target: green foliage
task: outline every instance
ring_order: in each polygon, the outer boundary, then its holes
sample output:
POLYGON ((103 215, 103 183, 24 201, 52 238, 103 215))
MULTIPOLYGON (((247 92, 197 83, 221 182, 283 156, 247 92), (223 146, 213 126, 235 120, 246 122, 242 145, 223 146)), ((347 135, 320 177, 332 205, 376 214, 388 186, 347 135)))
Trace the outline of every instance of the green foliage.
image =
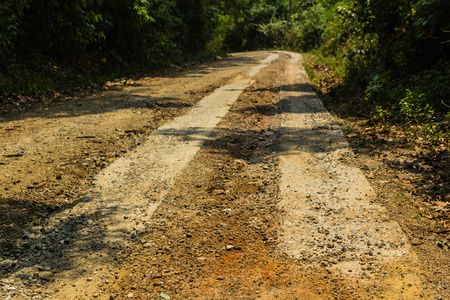
POLYGON ((7 0, 0 3, 0 53, 13 49, 15 53, 23 57, 28 57, 32 54, 42 54, 54 57, 66 57, 74 54, 99 53, 117 62, 131 58, 142 60, 155 64, 161 60, 186 52, 193 52, 204 49, 206 44, 212 37, 216 16, 211 8, 215 1, 173 0, 73 0, 68 1, 46 0, 21 0, 17 1, 7 0))
POLYGON ((206 45, 213 35, 213 23, 216 17, 213 11, 209 7, 205 1, 191 0, 177 0, 177 10, 183 25, 178 27, 178 34, 176 35, 176 39, 179 43, 181 41, 185 51, 192 53, 205 49, 206 45))
MULTIPOLYGON (((78 80, 78 75, 82 78, 101 78, 106 74, 126 73, 131 68, 154 68, 166 65, 176 61, 182 62, 189 58, 197 58, 197 53, 206 56, 203 52, 207 44, 213 37, 216 20, 224 14, 215 7, 226 7, 230 4, 211 0, 73 0, 64 1, 50 0, 5 0, 0 3, 0 88, 3 94, 32 93, 45 93, 68 86, 89 85, 91 80, 78 80)), ((215 48, 219 51, 222 37, 215 48)))
POLYGON ((216 15, 215 26, 214 32, 212 34, 212 38, 208 42, 206 48, 213 51, 217 51, 221 50, 224 45, 226 39, 234 23, 234 19, 232 15, 223 14, 219 11, 215 11, 216 15))
POLYGON ((293 25, 298 41, 298 48, 303 51, 309 51, 316 48, 322 44, 322 36, 327 24, 327 17, 328 19, 327 11, 323 4, 319 2, 314 2, 303 2, 302 6, 297 5, 293 8, 299 10, 293 17, 293 25))
POLYGON ((0 55, 3 55, 10 51, 14 46, 15 41, 19 33, 19 27, 20 19, 23 15, 23 11, 27 6, 27 0, 5 0, 0 3, 0 55))
POLYGON ((404 128, 404 132, 408 142, 413 143, 420 139, 429 144, 432 148, 439 149, 443 146, 448 149, 450 138, 450 112, 443 118, 438 120, 437 115, 433 107, 429 102, 425 94, 421 93, 416 90, 412 90, 406 89, 405 95, 400 101, 389 108, 380 106, 376 106, 374 110, 374 118, 379 122, 383 124, 389 128, 393 125, 399 125, 404 128))
POLYGON ((427 103, 423 93, 419 93, 415 91, 411 91, 407 88, 405 97, 400 100, 398 104, 398 112, 400 113, 397 117, 404 122, 409 125, 414 123, 418 124, 430 122, 434 120, 434 111, 429 103, 427 103))
POLYGON ((102 27, 106 37, 106 41, 103 47, 107 49, 104 55, 112 62, 121 64, 128 60, 137 61, 149 65, 157 65, 163 60, 167 59, 180 51, 181 43, 176 41, 177 35, 176 31, 182 26, 181 21, 176 14, 176 1, 150 0, 112 0, 103 2, 101 9, 104 17, 105 21, 102 27))
POLYGON ((450 99, 450 2, 437 0, 370 0, 320 1, 300 1, 300 14, 305 14, 313 8, 322 6, 325 12, 319 14, 328 18, 309 17, 299 24, 306 29, 311 25, 310 33, 316 30, 319 43, 309 42, 310 46, 318 48, 322 62, 332 67, 342 80, 342 84, 332 90, 344 97, 350 97, 361 90, 365 92, 365 99, 372 108, 374 118, 389 128, 397 126, 403 127, 410 142, 420 139, 427 142, 433 147, 448 143, 449 129, 448 123, 449 105, 445 103, 450 99), (309 20, 316 20, 309 24, 309 20))
POLYGON ((241 16, 235 19, 235 23, 232 27, 227 37, 224 41, 225 45, 228 49, 239 50, 252 50, 278 47, 285 42, 283 40, 288 28, 286 22, 288 15, 288 9, 284 0, 258 0, 242 10, 241 16))
POLYGON ((99 11, 100 7, 98 1, 92 0, 76 0, 64 2, 54 0, 50 1, 29 0, 20 21, 19 34, 18 38, 15 43, 18 51, 28 56, 32 52, 44 53, 50 55, 63 55, 76 52, 84 51, 89 44, 100 41, 104 37, 102 32, 98 28, 102 20, 102 16, 99 11))
POLYGON ((284 46, 286 42, 286 35, 289 30, 289 25, 287 21, 283 20, 272 19, 269 23, 265 24, 258 25, 258 31, 263 34, 266 41, 270 41, 270 43, 265 43, 266 47, 271 48, 280 48, 284 46))
POLYGON ((368 100, 372 103, 380 103, 385 104, 389 103, 392 91, 394 87, 393 83, 392 72, 391 70, 388 70, 383 73, 373 75, 367 85, 366 92, 366 100, 368 100))

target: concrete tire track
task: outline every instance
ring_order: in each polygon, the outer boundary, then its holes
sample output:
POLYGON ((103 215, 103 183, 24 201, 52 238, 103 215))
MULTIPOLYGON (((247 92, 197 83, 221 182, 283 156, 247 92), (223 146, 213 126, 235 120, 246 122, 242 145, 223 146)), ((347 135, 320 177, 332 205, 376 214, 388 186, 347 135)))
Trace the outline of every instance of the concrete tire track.
POLYGON ((388 299, 417 299, 423 295, 421 272, 418 259, 411 249, 407 238, 396 221, 389 220, 386 210, 375 202, 376 194, 360 170, 345 164, 347 160, 352 160, 354 156, 337 122, 327 111, 308 83, 306 72, 301 66, 302 56, 293 53, 285 74, 285 86, 282 92, 282 115, 280 166, 281 173, 280 184, 280 208, 284 213, 281 238, 283 251, 307 264, 318 265, 381 289, 381 294, 388 299), (396 269, 396 272, 384 272, 389 269, 396 269))
POLYGON ((130 235, 135 235, 145 228, 147 221, 164 198, 167 191, 176 177, 204 144, 221 118, 226 114, 233 103, 251 82, 253 77, 262 69, 278 58, 278 54, 271 53, 257 65, 249 69, 248 74, 244 76, 240 75, 231 83, 216 90, 210 95, 206 97, 185 114, 164 125, 153 132, 144 143, 131 152, 116 160, 95 177, 95 187, 84 197, 79 200, 70 211, 57 214, 50 220, 49 225, 54 226, 68 218, 73 218, 88 213, 96 218, 91 221, 101 225, 101 230, 90 232, 88 236, 81 236, 77 238, 69 256, 73 261, 78 261, 79 267, 67 272, 53 290, 62 292, 53 296, 59 299, 77 299, 80 290, 97 290, 97 286, 104 277, 108 276, 109 265, 108 260, 110 254, 106 249, 121 249, 127 247, 127 241, 130 235), (95 253, 94 257, 80 257, 77 250, 86 247, 86 240, 90 240, 95 253), (96 274, 95 278, 82 274, 96 274), (93 244, 108 245, 107 248, 93 244), (72 283, 67 285, 67 278, 72 283))

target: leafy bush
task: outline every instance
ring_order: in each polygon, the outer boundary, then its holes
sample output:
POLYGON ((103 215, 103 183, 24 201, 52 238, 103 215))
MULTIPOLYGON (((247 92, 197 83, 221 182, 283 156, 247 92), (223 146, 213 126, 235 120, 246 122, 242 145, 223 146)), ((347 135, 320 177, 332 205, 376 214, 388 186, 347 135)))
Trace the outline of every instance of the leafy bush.
POLYGON ((272 19, 269 23, 265 24, 258 25, 258 31, 263 34, 266 40, 265 46, 269 48, 280 48, 286 45, 287 41, 286 36, 289 29, 289 23, 284 20, 280 20, 272 19))
POLYGON ((434 111, 430 104, 426 102, 426 100, 423 93, 419 93, 415 91, 411 91, 407 88, 405 97, 400 100, 398 104, 398 110, 399 114, 397 116, 398 120, 407 124, 417 124, 426 123, 430 122, 434 120, 434 111))
POLYGON ((325 7, 320 3, 313 5, 308 5, 305 9, 300 11, 293 16, 293 24, 294 28, 298 41, 298 48, 302 51, 309 51, 316 48, 321 45, 323 41, 322 36, 327 24, 327 12, 325 7))

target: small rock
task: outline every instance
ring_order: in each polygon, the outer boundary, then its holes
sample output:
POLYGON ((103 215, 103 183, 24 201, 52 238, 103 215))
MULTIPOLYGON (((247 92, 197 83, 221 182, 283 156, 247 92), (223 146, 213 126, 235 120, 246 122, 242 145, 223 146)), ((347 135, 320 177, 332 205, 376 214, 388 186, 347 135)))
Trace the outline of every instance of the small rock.
POLYGON ((411 243, 413 246, 418 246, 422 244, 420 240, 418 239, 413 239, 412 238, 411 243))
POLYGON ((230 251, 234 249, 234 246, 232 245, 227 245, 226 248, 227 251, 230 251))
POLYGON ((87 281, 92 281, 94 279, 91 277, 89 277, 88 276, 87 281))
POLYGON ((433 189, 434 185, 430 184, 426 185, 424 185, 423 188, 425 190, 429 190, 433 189))
POLYGON ((129 293, 127 296, 127 298, 133 298, 134 296, 134 294, 133 293, 129 293))
POLYGON ((160 296, 162 299, 169 300, 171 299, 170 296, 167 295, 163 293, 161 293, 160 296))
POLYGON ((214 189, 213 192, 215 195, 221 195, 226 194, 226 191, 222 189, 214 189))

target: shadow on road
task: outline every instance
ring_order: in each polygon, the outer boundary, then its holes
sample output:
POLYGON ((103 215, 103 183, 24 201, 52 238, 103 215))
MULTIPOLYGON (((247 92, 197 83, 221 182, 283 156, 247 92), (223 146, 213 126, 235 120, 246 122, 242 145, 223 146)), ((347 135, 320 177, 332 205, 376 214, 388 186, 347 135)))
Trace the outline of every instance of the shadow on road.
MULTIPOLYGON (((29 107, 23 110, 15 109, 0 116, 0 124, 6 124, 12 121, 24 120, 32 118, 46 118, 50 119, 55 118, 77 117, 87 115, 94 115, 112 112, 118 110, 130 108, 143 108, 152 109, 190 106, 194 102, 183 99, 179 96, 170 96, 175 95, 182 90, 181 86, 188 82, 195 80, 200 80, 205 76, 213 74, 218 71, 235 67, 245 67, 254 65, 259 62, 255 57, 247 56, 240 56, 238 57, 230 57, 218 62, 199 66, 188 70, 176 71, 172 70, 158 71, 152 74, 134 78, 132 83, 123 85, 119 83, 107 90, 101 91, 85 96, 79 96, 70 98, 56 99, 43 103, 29 103, 29 107), (154 81, 169 82, 169 80, 174 82, 178 80, 180 86, 174 86, 173 89, 167 90, 167 94, 155 96, 150 93, 151 89, 156 90, 166 87, 164 85, 153 87, 154 81), (129 89, 134 86, 134 92, 129 89)), ((196 94, 200 96, 205 93, 205 90, 196 90, 187 98, 196 98, 196 94)), ((197 96, 197 101, 202 98, 197 96)))

